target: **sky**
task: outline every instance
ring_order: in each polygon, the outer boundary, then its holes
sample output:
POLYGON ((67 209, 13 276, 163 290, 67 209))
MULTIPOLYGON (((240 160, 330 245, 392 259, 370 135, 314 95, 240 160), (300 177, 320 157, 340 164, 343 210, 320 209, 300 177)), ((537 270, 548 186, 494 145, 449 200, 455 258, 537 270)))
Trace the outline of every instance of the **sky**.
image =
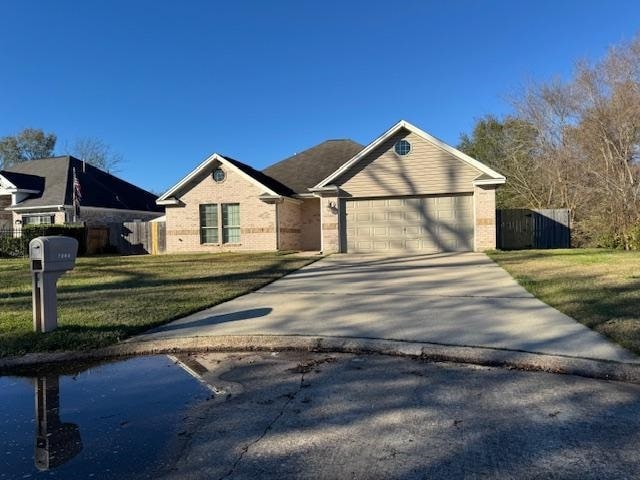
POLYGON ((366 145, 402 118, 455 146, 461 133, 471 131, 475 120, 487 114, 504 115, 510 109, 509 101, 527 82, 569 77, 577 59, 596 60, 605 54, 609 46, 632 39, 640 30, 640 1, 486 0, 312 1, 119 0, 1 0, 0 21, 0 136, 10 135, 30 126, 58 134, 58 145, 70 144, 78 137, 99 137, 124 158, 118 176, 160 194, 211 154, 218 151, 260 169, 330 138, 350 138, 366 145))

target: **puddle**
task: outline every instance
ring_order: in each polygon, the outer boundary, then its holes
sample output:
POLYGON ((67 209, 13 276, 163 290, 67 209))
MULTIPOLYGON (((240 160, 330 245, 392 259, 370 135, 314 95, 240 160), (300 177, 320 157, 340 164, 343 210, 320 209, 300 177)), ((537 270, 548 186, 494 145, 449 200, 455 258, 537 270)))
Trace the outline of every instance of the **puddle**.
POLYGON ((192 374, 166 356, 153 356, 136 358, 89 367, 77 374, 49 372, 31 376, 0 376, 0 479, 45 478, 94 478, 98 479, 152 478, 169 467, 184 432, 181 428, 190 409, 211 397, 212 391, 195 379, 192 374))

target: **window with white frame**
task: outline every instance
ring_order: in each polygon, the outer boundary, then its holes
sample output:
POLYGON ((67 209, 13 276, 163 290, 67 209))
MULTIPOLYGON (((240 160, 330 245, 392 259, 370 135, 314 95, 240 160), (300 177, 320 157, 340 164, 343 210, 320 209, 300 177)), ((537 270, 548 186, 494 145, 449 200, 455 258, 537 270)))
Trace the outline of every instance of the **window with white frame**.
POLYGON ((222 217, 223 239, 223 243, 240 243, 240 208, 239 204, 222 204, 222 217))
POLYGON ((48 224, 53 224, 55 220, 55 216, 51 214, 46 215, 22 215, 22 224, 25 225, 48 224))
POLYGON ((202 204, 199 206, 200 210, 200 234, 201 244, 216 244, 219 242, 218 219, 218 204, 202 204))

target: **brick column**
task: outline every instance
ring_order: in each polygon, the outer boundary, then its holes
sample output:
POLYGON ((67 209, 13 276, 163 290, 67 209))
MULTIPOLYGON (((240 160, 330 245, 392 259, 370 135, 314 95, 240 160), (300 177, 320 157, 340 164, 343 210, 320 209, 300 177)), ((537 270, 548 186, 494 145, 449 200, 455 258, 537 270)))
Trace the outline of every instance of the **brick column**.
POLYGON ((335 253, 339 252, 340 248, 339 231, 339 201, 337 196, 326 196, 320 198, 321 222, 321 228, 322 242, 321 247, 324 254, 335 253))
POLYGON ((496 248, 496 214, 495 191, 495 186, 489 185, 484 186, 474 186, 474 193, 475 223, 475 242, 474 251, 480 252, 496 248))

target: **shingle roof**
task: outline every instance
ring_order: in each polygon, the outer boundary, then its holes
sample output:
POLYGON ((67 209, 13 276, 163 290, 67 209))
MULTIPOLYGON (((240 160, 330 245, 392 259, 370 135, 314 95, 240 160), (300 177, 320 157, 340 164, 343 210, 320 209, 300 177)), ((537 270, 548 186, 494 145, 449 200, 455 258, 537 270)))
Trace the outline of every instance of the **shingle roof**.
POLYGON ((44 188, 41 194, 32 196, 18 204, 17 207, 33 207, 49 205, 71 205, 73 201, 73 168, 75 168, 77 177, 81 187, 82 195, 81 206, 123 209, 147 211, 163 211, 163 208, 155 205, 156 195, 151 193, 71 156, 61 156, 19 163, 6 168, 6 172, 42 177, 44 181, 44 188))
POLYGON ((352 140, 346 139, 326 141, 272 165, 263 170, 262 173, 269 177, 286 186, 297 193, 309 193, 307 189, 314 186, 327 177, 363 149, 364 146, 352 140))
POLYGON ((242 171, 273 191, 280 195, 289 196, 293 195, 295 193, 292 189, 267 175, 265 173, 261 172, 246 164, 227 156, 219 155, 231 163, 242 171))
POLYGON ((44 187, 44 178, 40 176, 20 173, 4 170, 0 170, 0 174, 15 186, 19 189, 28 190, 34 190, 41 191, 44 187))

